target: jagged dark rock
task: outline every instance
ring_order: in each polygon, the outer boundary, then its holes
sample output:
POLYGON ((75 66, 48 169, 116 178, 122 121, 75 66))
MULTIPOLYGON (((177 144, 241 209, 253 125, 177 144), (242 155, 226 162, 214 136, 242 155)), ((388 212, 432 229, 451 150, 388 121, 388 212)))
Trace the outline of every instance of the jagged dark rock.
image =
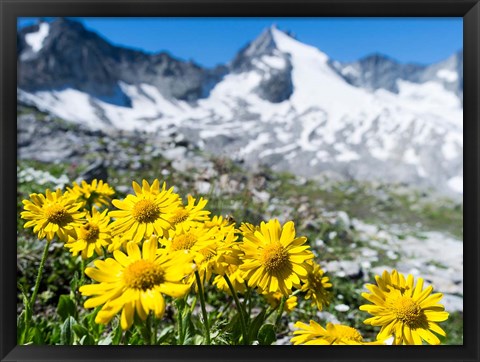
POLYGON ((269 27, 260 36, 240 50, 230 65, 231 70, 236 73, 254 70, 260 73, 262 76, 260 83, 255 92, 263 99, 273 103, 278 103, 288 99, 293 92, 293 86, 291 74, 292 70, 292 66, 288 54, 282 53, 277 47, 273 34, 274 27, 269 27), (267 66, 261 66, 263 56, 277 57, 282 59, 286 63, 284 67, 280 69, 267 66))
POLYGON ((385 55, 377 53, 369 55, 357 61, 344 63, 336 61, 330 60, 329 64, 347 81, 354 86, 365 88, 370 90, 385 89, 398 94, 398 80, 404 80, 415 83, 424 83, 432 80, 441 83, 447 90, 451 90, 463 101, 463 50, 460 50, 444 61, 430 65, 425 65, 410 63, 401 63, 385 55), (455 79, 445 79, 437 74, 442 70, 446 70, 458 75, 455 79))
POLYGON ((356 62, 348 63, 331 62, 331 64, 339 73, 343 77, 351 84, 356 86, 365 88, 371 90, 375 90, 381 88, 397 93, 398 89, 397 80, 402 79, 414 82, 419 82, 421 78, 421 74, 427 67, 417 64, 402 64, 387 56, 377 53, 365 57, 356 62))
POLYGON ((225 67, 218 67, 212 70, 206 69, 192 62, 179 60, 164 52, 152 55, 144 52, 115 46, 97 34, 88 30, 79 22, 64 18, 58 18, 49 24, 49 32, 40 50, 36 52, 25 42, 25 35, 39 30, 39 24, 23 28, 17 34, 19 69, 18 86, 27 91, 32 91, 71 88, 85 92, 108 103, 129 107, 131 102, 119 86, 119 82, 136 85, 144 83, 155 86, 165 97, 178 99, 192 102, 208 95, 210 89, 225 75, 225 67))

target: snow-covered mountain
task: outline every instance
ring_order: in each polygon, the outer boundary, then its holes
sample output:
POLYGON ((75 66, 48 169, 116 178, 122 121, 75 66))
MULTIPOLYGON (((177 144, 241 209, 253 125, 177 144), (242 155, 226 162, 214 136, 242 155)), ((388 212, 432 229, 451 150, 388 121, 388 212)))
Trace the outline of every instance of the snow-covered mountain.
POLYGON ((18 32, 18 100, 70 121, 84 124, 97 129, 139 129, 168 134, 178 131, 204 149, 238 159, 253 167, 262 164, 308 177, 323 176, 407 183, 422 187, 432 187, 447 194, 462 193, 463 177, 463 114, 462 109, 463 57, 461 52, 442 62, 428 66, 401 64, 384 56, 374 55, 349 64, 334 61, 317 48, 305 44, 275 27, 267 29, 239 52, 229 64, 211 69, 177 59, 166 53, 150 54, 115 46, 71 20, 58 19, 50 23, 43 23, 22 29, 18 32))

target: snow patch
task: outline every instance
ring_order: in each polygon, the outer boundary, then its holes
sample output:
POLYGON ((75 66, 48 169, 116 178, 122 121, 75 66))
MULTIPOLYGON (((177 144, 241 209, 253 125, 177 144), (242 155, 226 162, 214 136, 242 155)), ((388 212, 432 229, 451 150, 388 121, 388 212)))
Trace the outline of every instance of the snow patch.
POLYGON ((450 188, 454 191, 458 193, 463 194, 463 176, 456 176, 450 179, 449 179, 447 183, 450 188))
POLYGON ((244 148, 239 151, 239 154, 243 156, 251 153, 260 148, 264 144, 268 143, 270 139, 270 136, 266 133, 260 133, 256 139, 248 143, 244 148))
POLYGON ((441 78, 449 82, 453 82, 457 80, 458 79, 458 75, 456 72, 446 69, 441 69, 436 73, 437 77, 441 78))
POLYGON ((29 33, 25 35, 25 40, 27 44, 31 47, 34 52, 36 52, 40 51, 43 46, 43 43, 49 33, 49 24, 45 22, 42 22, 39 26, 39 28, 37 32, 29 33))
POLYGON ((446 142, 442 147, 442 151, 443 155, 446 160, 450 160, 454 159, 459 156, 459 150, 461 153, 461 149, 459 149, 457 145, 452 142, 446 142))
POLYGON ((344 75, 351 75, 355 76, 359 75, 359 71, 352 66, 350 65, 347 66, 341 70, 341 73, 344 75))
POLYGON ((286 64, 283 58, 272 56, 264 56, 260 59, 262 59, 262 61, 270 67, 275 69, 279 69, 280 70, 285 68, 286 64))

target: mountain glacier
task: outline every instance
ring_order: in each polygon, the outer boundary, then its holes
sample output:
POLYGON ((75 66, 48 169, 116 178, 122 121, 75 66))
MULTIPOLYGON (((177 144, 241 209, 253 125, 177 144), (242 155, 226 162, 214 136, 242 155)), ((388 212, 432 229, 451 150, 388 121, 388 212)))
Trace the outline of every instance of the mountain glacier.
POLYGON ((352 63, 344 63, 333 60, 320 50, 303 43, 273 26, 243 48, 229 64, 211 69, 177 59, 166 53, 151 54, 115 46, 75 21, 63 19, 19 29, 17 40, 18 76, 17 98, 19 102, 25 103, 74 123, 79 123, 108 133, 109 129, 145 130, 166 135, 180 133, 203 149, 217 154, 226 155, 251 167, 266 165, 275 170, 286 170, 305 177, 323 177, 410 184, 422 188, 432 188, 447 195, 461 195, 463 191, 463 53, 459 52, 443 62, 427 66, 411 64, 401 64, 385 56, 376 54, 352 63))

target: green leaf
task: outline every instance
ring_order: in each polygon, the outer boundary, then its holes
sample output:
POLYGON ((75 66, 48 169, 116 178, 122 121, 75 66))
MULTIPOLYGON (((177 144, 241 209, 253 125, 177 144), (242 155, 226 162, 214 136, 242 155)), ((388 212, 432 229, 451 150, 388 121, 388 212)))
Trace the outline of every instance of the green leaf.
POLYGON ((230 333, 230 335, 233 344, 238 344, 240 343, 240 339, 242 335, 242 331, 240 319, 240 314, 237 313, 233 315, 233 316, 228 323, 228 324, 225 329, 230 333))
POLYGON ((270 345, 276 340, 276 336, 275 327, 273 324, 265 324, 259 329, 257 338, 260 345, 270 345))
POLYGON ((94 340, 89 334, 85 335, 81 338, 80 343, 82 345, 95 345, 95 341, 94 340))
POLYGON ((93 339, 98 339, 100 336, 104 328, 105 328, 103 324, 97 324, 95 321, 96 316, 102 307, 103 306, 98 306, 90 313, 83 320, 83 324, 87 326, 87 328, 92 336, 95 338, 93 339))
POLYGON ((107 336, 99 340, 98 345, 111 345, 112 343, 112 337, 111 335, 107 335, 107 336))
POLYGON ((31 327, 28 332, 28 340, 32 342, 34 343, 32 344, 40 345, 44 344, 44 339, 42 334, 39 328, 35 327, 31 327))
POLYGON ((32 312, 29 299, 28 298, 26 294, 26 292, 23 286, 24 285, 22 285, 18 283, 17 286, 20 290, 22 295, 22 300, 25 307, 25 320, 30 320, 32 317, 32 312))
POLYGON ((77 323, 75 319, 73 317, 69 316, 64 322, 61 328, 60 341, 62 345, 69 345, 73 344, 74 339, 73 326, 77 323))
POLYGON ((156 342, 157 345, 163 344, 170 338, 171 338, 175 331, 174 326, 172 325, 163 329, 157 341, 156 342))
POLYGON ((71 299, 69 295, 61 295, 59 299, 58 305, 57 308, 57 312, 63 321, 65 321, 69 316, 74 317, 76 317, 76 306, 74 300, 71 299))
POLYGON ((262 310, 255 318, 252 322, 248 328, 249 340, 252 341, 256 339, 259 330, 262 326, 263 325, 265 320, 266 310, 262 310))
POLYGON ((70 290, 72 291, 76 291, 78 289, 79 283, 79 275, 78 271, 75 271, 75 272, 72 279, 71 278, 70 286, 70 290))
POLYGON ((119 345, 122 338, 122 330, 120 324, 118 323, 116 327, 112 325, 113 333, 112 344, 115 345, 119 345))
POLYGON ((89 335, 89 333, 88 329, 83 326, 79 324, 76 324, 72 326, 73 330, 77 336, 77 337, 81 338, 87 335, 89 335))
POLYGON ((25 318, 26 313, 24 309, 17 318, 17 344, 21 345, 24 343, 25 335, 26 330, 25 332, 26 327, 25 318))

